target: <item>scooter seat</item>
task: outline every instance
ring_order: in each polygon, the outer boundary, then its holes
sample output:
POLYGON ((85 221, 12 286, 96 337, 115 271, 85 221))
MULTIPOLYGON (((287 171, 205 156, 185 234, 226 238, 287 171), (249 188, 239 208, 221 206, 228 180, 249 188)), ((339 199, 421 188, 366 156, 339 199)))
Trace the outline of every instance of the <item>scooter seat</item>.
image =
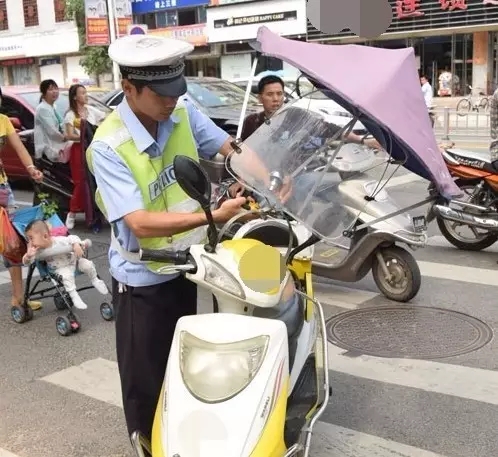
POLYGON ((489 156, 482 156, 471 151, 463 150, 465 149, 450 148, 445 151, 453 158, 463 165, 489 172, 490 173, 498 173, 498 160, 492 161, 489 156))

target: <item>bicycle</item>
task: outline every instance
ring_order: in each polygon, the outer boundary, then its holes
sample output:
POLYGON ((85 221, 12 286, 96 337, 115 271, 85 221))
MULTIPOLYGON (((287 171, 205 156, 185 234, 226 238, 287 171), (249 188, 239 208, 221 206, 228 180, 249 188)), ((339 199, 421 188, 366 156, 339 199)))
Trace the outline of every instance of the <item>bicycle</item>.
POLYGON ((467 115, 471 111, 482 111, 486 112, 489 108, 489 97, 482 92, 476 97, 472 95, 472 86, 468 85, 470 91, 468 95, 459 101, 456 108, 457 113, 459 116, 463 116, 467 115))

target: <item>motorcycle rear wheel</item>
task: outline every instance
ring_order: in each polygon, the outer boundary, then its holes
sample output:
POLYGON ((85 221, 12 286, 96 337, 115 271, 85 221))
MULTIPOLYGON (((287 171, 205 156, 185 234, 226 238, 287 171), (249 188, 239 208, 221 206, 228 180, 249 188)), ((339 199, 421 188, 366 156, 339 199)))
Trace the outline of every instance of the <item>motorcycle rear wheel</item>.
MULTIPOLYGON (((464 250, 478 252, 491 246, 498 241, 498 234, 492 233, 491 232, 485 233, 474 239, 464 237, 455 232, 454 228, 451 221, 447 221, 440 217, 436 217, 436 221, 441 233, 448 242, 459 249, 464 250)), ((461 180, 456 180, 455 183, 462 191, 471 193, 475 187, 475 184, 468 183, 464 184, 461 180)))

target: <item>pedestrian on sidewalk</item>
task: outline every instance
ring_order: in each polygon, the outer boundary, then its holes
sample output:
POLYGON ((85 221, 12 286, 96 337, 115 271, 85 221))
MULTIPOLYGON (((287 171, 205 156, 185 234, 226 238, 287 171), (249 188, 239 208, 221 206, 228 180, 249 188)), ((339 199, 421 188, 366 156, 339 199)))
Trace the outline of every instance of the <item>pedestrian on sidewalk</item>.
POLYGON ((420 80, 422 93, 424 97, 424 100, 427 107, 432 126, 434 127, 435 120, 433 100, 433 89, 426 75, 421 75, 420 80))
POLYGON ((85 205, 84 199, 85 195, 86 174, 80 139, 80 131, 81 121, 85 120, 94 125, 98 125, 105 117, 105 114, 88 104, 87 90, 82 84, 75 84, 70 87, 68 92, 69 104, 69 108, 65 115, 63 123, 65 137, 72 142, 69 161, 71 176, 73 183, 73 192, 70 202, 70 206, 65 223, 66 227, 71 231, 74 227, 76 213, 84 213, 85 205))
MULTIPOLYGON (((35 181, 40 183, 43 178, 42 173, 36 168, 30 155, 26 149, 9 118, 3 114, 0 114, 0 156, 4 145, 8 143, 18 156, 20 160, 27 170, 30 176, 35 181)), ((5 258, 2 259, 5 267, 9 272, 11 283, 11 306, 18 306, 22 304, 24 296, 22 277, 22 263, 14 264, 5 258)), ((0 189, 8 193, 7 209, 10 214, 15 210, 15 199, 2 163, 0 158, 0 189)), ((34 310, 40 309, 43 305, 38 301, 28 301, 28 305, 34 310)), ((1 107, 2 92, 0 87, 0 105, 1 107)))
POLYGON ((59 89, 57 84, 53 79, 48 79, 40 82, 40 91, 41 93, 40 102, 36 109, 34 119, 34 129, 35 157, 38 159, 45 155, 50 161, 59 162, 59 155, 66 145, 66 138, 63 133, 62 124, 62 118, 54 105, 59 96, 59 89))

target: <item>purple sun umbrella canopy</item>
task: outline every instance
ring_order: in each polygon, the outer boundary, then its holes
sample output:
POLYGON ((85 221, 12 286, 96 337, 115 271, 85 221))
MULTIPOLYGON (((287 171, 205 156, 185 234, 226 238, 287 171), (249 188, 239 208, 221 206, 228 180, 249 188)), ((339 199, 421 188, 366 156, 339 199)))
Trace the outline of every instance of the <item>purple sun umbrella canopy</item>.
POLYGON ((432 128, 422 93, 413 48, 394 50, 358 45, 323 45, 286 39, 272 32, 267 27, 263 26, 258 29, 257 41, 251 44, 255 49, 265 55, 281 59, 299 69, 321 89, 327 90, 327 95, 355 115, 359 115, 359 120, 380 141, 385 137, 386 146, 394 158, 405 162, 403 167, 434 183, 440 194, 448 199, 463 195, 448 171, 438 147, 432 128))

